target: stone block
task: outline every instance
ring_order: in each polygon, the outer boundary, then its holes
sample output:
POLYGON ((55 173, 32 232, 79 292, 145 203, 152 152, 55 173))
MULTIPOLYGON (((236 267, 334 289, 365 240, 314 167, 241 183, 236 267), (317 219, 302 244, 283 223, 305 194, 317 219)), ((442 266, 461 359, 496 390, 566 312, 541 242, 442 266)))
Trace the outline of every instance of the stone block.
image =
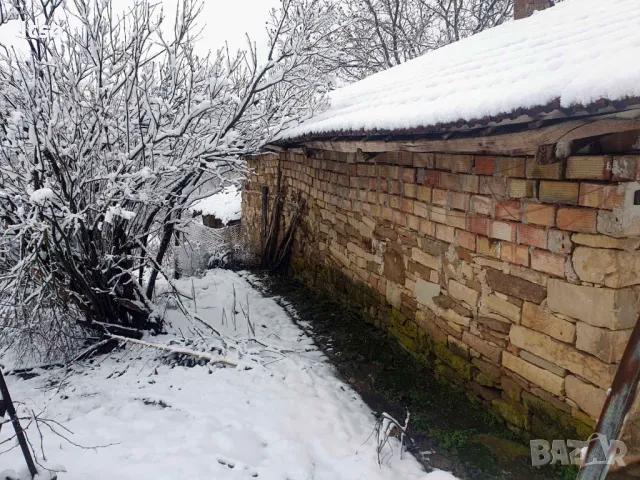
POLYGON ((417 279, 415 285, 415 298, 420 304, 427 305, 432 299, 440 294, 441 289, 440 285, 435 284, 421 279, 417 279))
POLYGON ((440 266, 440 262, 438 258, 425 252, 418 248, 414 247, 411 252, 412 252, 412 260, 433 270, 439 270, 440 266))
POLYGON ((548 283, 548 307, 553 311, 585 322, 594 326, 618 330, 631 328, 635 325, 640 309, 640 300, 637 293, 630 289, 613 290, 606 288, 596 288, 587 286, 570 284, 556 279, 550 279, 548 283))
POLYGON ((609 388, 615 374, 616 366, 608 364, 590 355, 584 353, 571 346, 556 340, 544 334, 519 325, 513 325, 510 334, 510 340, 512 344, 576 374, 603 388, 609 388))
POLYGON ((542 332, 554 338, 567 343, 573 343, 576 338, 576 327, 573 323, 569 322, 547 312, 537 305, 529 302, 524 302, 522 310, 522 325, 529 328, 542 332))
POLYGON ((560 377, 565 377, 567 373, 567 370, 552 363, 528 352, 525 350, 521 350, 518 355, 524 360, 543 369, 547 370, 556 375, 560 377))
POLYGON ((576 331, 577 335, 576 342, 576 348, 589 353, 608 363, 619 363, 621 359, 633 329, 623 330, 611 330, 604 328, 595 327, 583 322, 576 323, 576 331))
POLYGON ((565 383, 566 395, 572 400, 585 412, 593 419, 596 420, 599 418, 602 408, 606 400, 606 390, 594 386, 585 382, 574 376, 570 375, 566 377, 565 383))
POLYGON ((487 296, 482 298, 481 310, 493 312, 514 322, 515 323, 520 323, 521 308, 507 301, 500 298, 493 294, 487 296))
POLYGON ((511 322, 500 319, 485 316, 481 316, 476 319, 479 325, 483 325, 492 330, 506 334, 510 333, 511 322))
POLYGON ((494 290, 531 302, 538 304, 542 302, 546 297, 547 293, 544 287, 515 276, 506 274, 501 271, 493 269, 487 269, 486 274, 487 284, 494 290))
POLYGON ((503 352, 502 359, 502 365, 506 368, 521 376, 534 384, 555 395, 560 396, 564 394, 564 378, 556 375, 547 370, 543 369, 507 352, 503 352))
POLYGON ((493 400, 492 405, 497 412, 511 424, 527 431, 531 429, 531 419, 525 407, 510 404, 502 400, 493 400))
POLYGON ((567 254, 571 252, 572 245, 571 238, 571 233, 560 230, 550 230, 548 233, 548 249, 554 253, 561 254, 567 254))
POLYGON ((575 272, 582 281, 593 283, 602 284, 612 288, 621 288, 640 284, 640 252, 631 252, 616 250, 607 250, 584 247, 576 248, 572 257, 573 265, 575 272))
POLYGON ((480 293, 460 283, 453 280, 449 280, 448 287, 450 296, 466 303, 471 306, 475 306, 479 298, 480 293))
POLYGON ((463 331, 462 341, 483 355, 494 364, 499 365, 501 360, 502 349, 486 342, 479 337, 470 333, 469 331, 463 331))

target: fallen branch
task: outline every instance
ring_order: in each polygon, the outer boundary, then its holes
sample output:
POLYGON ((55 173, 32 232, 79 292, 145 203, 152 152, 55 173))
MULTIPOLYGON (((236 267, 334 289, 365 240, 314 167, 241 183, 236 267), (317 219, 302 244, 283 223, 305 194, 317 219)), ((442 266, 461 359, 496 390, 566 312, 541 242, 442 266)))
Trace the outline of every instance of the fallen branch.
POLYGON ((112 339, 153 348, 171 353, 191 356, 196 358, 209 361, 212 364, 219 364, 231 367, 237 367, 237 364, 222 358, 216 357, 203 352, 199 352, 188 349, 172 347, 167 345, 157 344, 151 343, 136 339, 110 334, 109 333, 108 337, 112 339))

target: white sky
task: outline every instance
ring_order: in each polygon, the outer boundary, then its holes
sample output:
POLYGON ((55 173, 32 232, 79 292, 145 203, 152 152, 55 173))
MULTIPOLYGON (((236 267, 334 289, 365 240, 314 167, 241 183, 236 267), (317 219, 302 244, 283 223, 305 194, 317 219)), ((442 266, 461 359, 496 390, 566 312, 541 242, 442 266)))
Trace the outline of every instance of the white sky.
MULTIPOLYGON (((268 18, 269 10, 279 4, 279 0, 203 0, 204 8, 201 16, 198 21, 199 25, 205 26, 199 46, 203 53, 209 50, 215 50, 228 41, 232 49, 246 46, 245 33, 249 33, 252 39, 257 42, 259 47, 265 48, 266 39, 265 24, 268 18)), ((0 26, 0 44, 20 44, 19 39, 22 35, 21 24, 15 20, 7 24, 0 26)), ((159 0, 164 4, 167 21, 173 16, 177 0, 159 0)), ((130 0, 113 0, 114 6, 124 10, 130 0)))

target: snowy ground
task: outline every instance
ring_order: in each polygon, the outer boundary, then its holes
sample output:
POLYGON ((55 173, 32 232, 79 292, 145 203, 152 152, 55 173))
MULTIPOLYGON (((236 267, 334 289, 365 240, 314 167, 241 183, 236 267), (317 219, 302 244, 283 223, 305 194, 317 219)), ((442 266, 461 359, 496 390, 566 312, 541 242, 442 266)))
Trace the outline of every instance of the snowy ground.
MULTIPOLYGON (((451 480, 455 477, 443 472, 424 473, 418 461, 406 453, 400 459, 398 442, 393 442, 382 468, 378 466, 373 432, 376 419, 358 395, 347 385, 336 378, 331 367, 312 342, 273 299, 264 298, 240 276, 230 271, 214 270, 201 279, 185 279, 178 282, 179 290, 196 293, 196 302, 187 305, 211 325, 234 337, 238 343, 228 348, 227 359, 240 363, 237 368, 173 366, 164 362, 158 350, 132 345, 94 362, 75 365, 73 375, 59 368, 25 381, 8 375, 9 389, 23 412, 26 408, 61 423, 74 434, 58 429, 82 449, 44 429, 44 450, 47 460, 43 460, 39 437, 34 426, 28 432, 43 465, 66 469, 58 478, 72 480, 182 479, 345 480, 413 480, 451 480), (235 286, 236 300, 235 327, 232 311, 235 286), (247 311, 255 335, 247 324, 247 311), (268 348, 248 339, 255 338, 268 348)), ((203 341, 177 309, 167 309, 167 318, 172 322, 171 334, 147 340, 165 345, 183 338, 199 338, 186 348, 198 349, 214 341, 203 341)), ((9 468, 24 471, 18 447, 0 455, 0 471, 9 468)), ((14 446, 12 441, 2 444, 14 432, 6 425, 0 435, 0 453, 14 446)), ((10 368, 8 354, 0 362, 10 368)))

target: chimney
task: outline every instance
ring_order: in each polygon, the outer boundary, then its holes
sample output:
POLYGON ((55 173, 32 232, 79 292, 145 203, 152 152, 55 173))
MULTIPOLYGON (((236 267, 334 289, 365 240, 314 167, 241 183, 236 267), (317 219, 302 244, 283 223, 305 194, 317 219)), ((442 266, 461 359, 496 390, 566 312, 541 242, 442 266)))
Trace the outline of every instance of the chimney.
POLYGON ((534 12, 539 10, 543 10, 550 7, 554 5, 554 0, 514 0, 514 16, 515 20, 516 20, 528 17, 534 12))

